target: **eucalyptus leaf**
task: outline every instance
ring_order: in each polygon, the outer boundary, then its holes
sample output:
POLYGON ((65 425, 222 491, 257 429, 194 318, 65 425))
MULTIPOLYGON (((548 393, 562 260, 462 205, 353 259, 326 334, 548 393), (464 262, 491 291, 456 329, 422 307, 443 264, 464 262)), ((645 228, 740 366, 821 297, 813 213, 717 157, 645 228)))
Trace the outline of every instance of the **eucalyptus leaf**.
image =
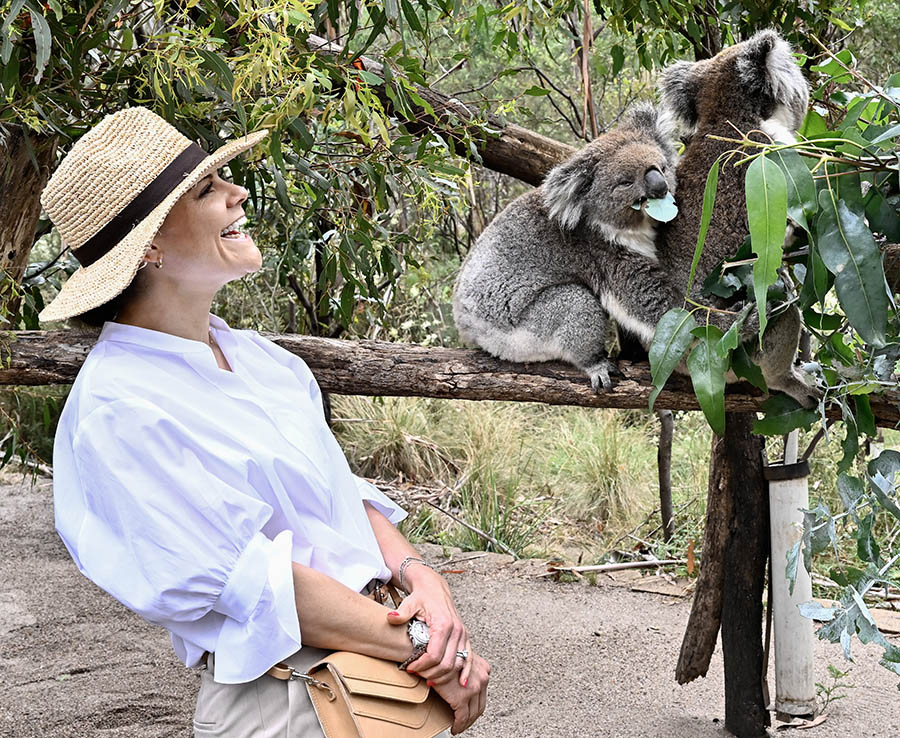
POLYGON ((874 144, 878 144, 895 138, 900 136, 900 124, 891 127, 871 141, 874 144))
POLYGON ((753 427, 753 433, 763 435, 784 435, 797 428, 809 429, 813 423, 817 421, 819 416, 815 410, 803 408, 799 403, 788 395, 776 394, 766 400, 762 405, 764 417, 755 421, 753 427))
POLYGON ((740 345, 740 335, 741 329, 749 314, 754 307, 752 302, 744 306, 735 319, 720 341, 718 347, 719 352, 724 356, 726 356, 740 345))
POLYGON ((870 477, 870 489, 882 507, 900 521, 900 508, 892 498, 895 495, 896 487, 878 471, 874 476, 870 477))
POLYGON ((818 209, 816 187, 811 173, 801 157, 795 150, 788 149, 774 152, 771 157, 778 165, 784 174, 787 186, 788 206, 787 216, 805 230, 810 231, 808 219, 815 215, 818 209))
POLYGON ((799 304, 802 309, 817 303, 824 306, 825 298, 833 284, 834 279, 822 260, 816 245, 810 236, 810 244, 806 270, 799 298, 799 304))
POLYGON ((853 398, 856 410, 855 415, 858 429, 861 434, 874 438, 877 434, 875 419, 868 396, 864 394, 860 394, 853 398))
POLYGON ((693 283, 704 246, 714 207, 717 190, 720 165, 720 159, 717 159, 708 172, 704 192, 700 226, 697 242, 692 260, 687 288, 686 296, 691 293, 693 283))
POLYGON ((719 435, 724 434, 725 426, 724 393, 725 383, 725 373, 728 367, 728 362, 718 349, 718 344, 722 337, 722 332, 716 326, 708 325, 694 330, 695 336, 698 330, 704 333, 689 355, 687 363, 695 393, 702 410, 712 430, 719 435))
POLYGON ((856 532, 857 540, 857 555, 864 561, 871 562, 877 564, 880 562, 880 547, 872 530, 875 519, 874 513, 871 513, 860 520, 859 526, 856 532))
POLYGON ((656 328, 649 350, 649 358, 651 369, 651 380, 654 388, 649 399, 649 407, 652 411, 656 399, 664 386, 668 378, 681 361, 693 339, 691 333, 696 324, 693 314, 681 308, 673 308, 661 318, 656 328))
POLYGON ((29 2, 29 13, 31 17, 36 49, 35 66, 35 75, 34 82, 39 83, 50 58, 52 42, 51 28, 44 17, 37 9, 33 9, 29 2))
POLYGON ((900 452, 892 449, 884 449, 879 456, 869 461, 867 468, 869 474, 873 477, 876 473, 880 473, 887 479, 892 480, 896 483, 900 483, 900 479, 897 475, 900 470, 900 452))
POLYGON ((820 314, 810 308, 803 311, 803 318, 806 325, 821 331, 829 332, 838 330, 844 321, 840 315, 826 314, 820 314))
POLYGON ((817 221, 817 247, 825 265, 835 277, 835 290, 839 301, 851 324, 866 342, 876 347, 884 347, 888 301, 880 252, 863 218, 850 210, 845 203, 835 198, 833 192, 826 189, 819 193, 821 212, 817 221))
POLYGON ((837 488, 838 494, 845 509, 858 524, 858 517, 856 510, 859 504, 865 498, 865 487, 863 483, 859 478, 851 476, 845 472, 838 475, 837 482, 837 488))
POLYGON ((647 215, 659 222, 668 222, 674 219, 678 213, 678 209, 675 203, 673 194, 671 192, 662 198, 653 198, 646 201, 644 209, 647 215))
POLYGON ((759 336, 761 341, 767 322, 766 311, 767 288, 777 280, 777 269, 781 266, 787 218, 787 187, 785 177, 778 165, 762 154, 749 165, 745 178, 745 194, 752 249, 757 256, 753 271, 755 296, 759 313, 759 336))
POLYGON ((826 607, 820 603, 815 601, 811 601, 799 604, 798 609, 802 616, 815 621, 826 622, 833 620, 838 608, 826 607))
POLYGON ((767 392, 768 388, 760 367, 753 362, 749 352, 745 344, 741 344, 732 352, 731 359, 731 367, 736 376, 746 380, 762 391, 767 392))
POLYGON ((850 469, 859 450, 858 431, 854 418, 845 407, 844 414, 845 436, 841 444, 843 453, 841 458, 838 463, 837 468, 839 472, 844 472, 850 469))
POLYGON ((865 208, 865 214, 872 231, 883 234, 890 242, 900 242, 900 213, 893 201, 883 196, 877 185, 871 187, 868 193, 865 208))

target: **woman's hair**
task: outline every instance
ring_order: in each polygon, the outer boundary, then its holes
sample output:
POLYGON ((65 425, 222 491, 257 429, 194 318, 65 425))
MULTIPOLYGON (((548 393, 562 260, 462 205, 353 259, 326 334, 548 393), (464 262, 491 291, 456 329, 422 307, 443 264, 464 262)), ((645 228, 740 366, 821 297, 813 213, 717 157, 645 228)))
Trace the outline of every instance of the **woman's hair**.
POLYGON ((139 269, 135 276, 126 288, 115 297, 99 306, 71 318, 75 324, 94 328, 102 327, 104 322, 114 320, 123 306, 137 295, 143 292, 146 286, 146 279, 142 273, 143 269, 139 269))

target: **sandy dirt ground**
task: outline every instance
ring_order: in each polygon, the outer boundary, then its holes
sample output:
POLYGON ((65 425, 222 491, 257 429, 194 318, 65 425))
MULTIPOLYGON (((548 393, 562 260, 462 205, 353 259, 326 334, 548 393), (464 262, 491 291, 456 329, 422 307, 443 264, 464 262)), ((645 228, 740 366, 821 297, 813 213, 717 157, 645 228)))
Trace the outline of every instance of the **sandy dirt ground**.
MULTIPOLYGON (((513 562, 507 557, 489 555, 450 564, 455 573, 447 574, 475 644, 494 666, 487 713, 465 735, 470 738, 572 738, 603 736, 618 738, 710 738, 723 736, 724 703, 721 653, 716 652, 708 677, 681 688, 673 681, 674 666, 691 602, 687 599, 635 592, 620 583, 601 581, 598 586, 558 583, 535 577, 544 569, 540 562, 513 562)), ((135 617, 78 573, 53 527, 50 481, 42 480, 33 488, 8 472, 0 477, 0 736, 58 738, 92 736, 132 738, 189 737, 198 674, 178 663, 165 632, 135 617)), ((827 664, 849 669, 853 687, 827 710, 825 723, 808 730, 787 729, 783 734, 800 738, 892 738, 898 735, 900 700, 895 677, 877 665, 878 653, 854 643, 856 663, 846 664, 837 646, 816 641, 817 679, 825 679, 827 664)), ((436 563, 447 561, 439 547, 424 547, 425 555, 436 563)))

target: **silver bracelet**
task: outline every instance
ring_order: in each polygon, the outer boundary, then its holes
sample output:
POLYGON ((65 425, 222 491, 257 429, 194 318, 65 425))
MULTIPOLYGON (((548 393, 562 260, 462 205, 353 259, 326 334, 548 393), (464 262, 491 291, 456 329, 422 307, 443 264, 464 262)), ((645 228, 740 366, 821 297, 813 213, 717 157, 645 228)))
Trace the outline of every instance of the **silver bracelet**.
POLYGON ((398 570, 398 581, 401 589, 408 593, 410 591, 404 584, 404 574, 407 567, 412 563, 418 563, 434 570, 432 566, 419 557, 411 556, 407 556, 401 563, 398 570))

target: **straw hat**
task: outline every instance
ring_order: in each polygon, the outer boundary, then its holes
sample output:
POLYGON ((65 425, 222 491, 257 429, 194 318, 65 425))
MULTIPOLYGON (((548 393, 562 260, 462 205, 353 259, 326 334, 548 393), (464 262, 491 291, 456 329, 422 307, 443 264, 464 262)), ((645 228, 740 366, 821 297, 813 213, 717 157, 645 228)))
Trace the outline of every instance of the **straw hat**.
POLYGON ((64 284, 59 294, 38 316, 41 321, 59 320, 79 314, 101 305, 121 293, 132 281, 154 237, 177 200, 205 176, 262 140, 269 132, 262 130, 235 140, 208 154, 158 115, 143 107, 132 107, 107 116, 77 141, 59 165, 41 196, 41 204, 82 266, 64 284))

